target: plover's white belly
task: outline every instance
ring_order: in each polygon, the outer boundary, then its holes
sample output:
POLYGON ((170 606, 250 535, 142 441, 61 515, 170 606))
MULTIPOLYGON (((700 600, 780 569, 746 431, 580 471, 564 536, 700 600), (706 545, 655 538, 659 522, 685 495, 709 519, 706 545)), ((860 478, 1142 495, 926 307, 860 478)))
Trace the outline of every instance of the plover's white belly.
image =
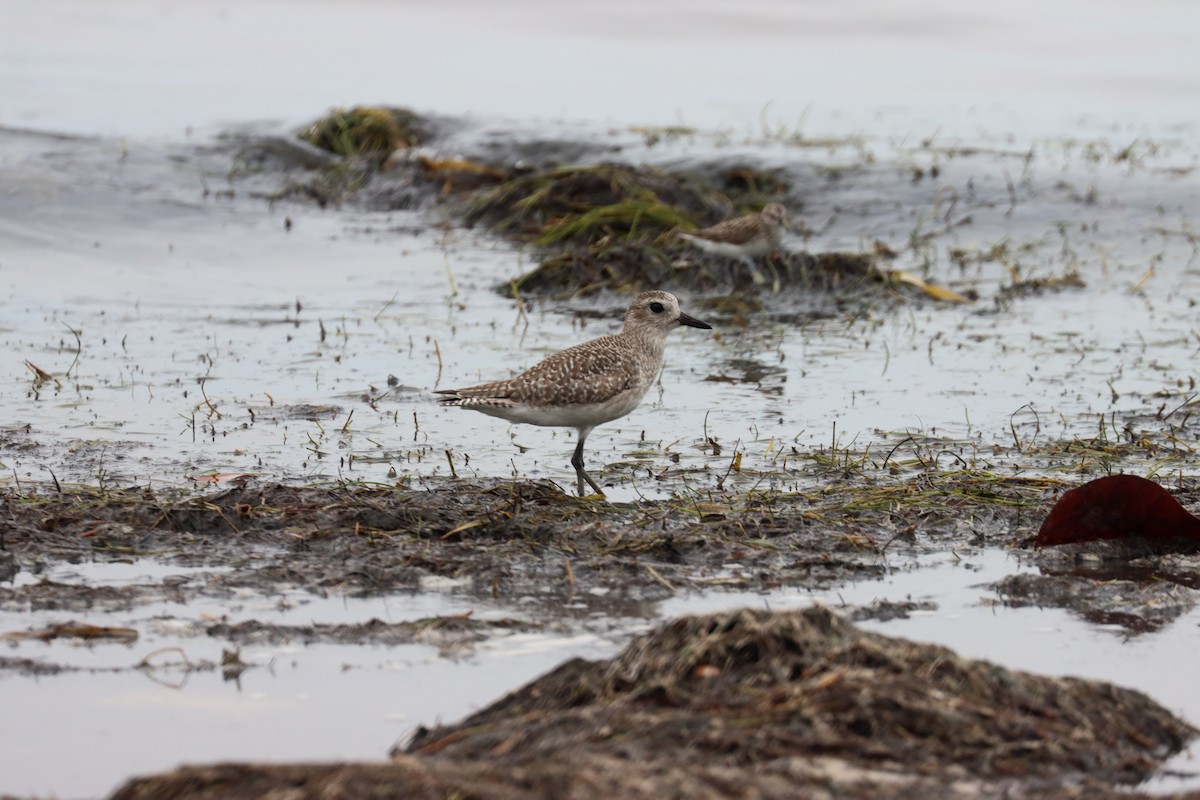
POLYGON ((513 422, 543 426, 576 427, 592 427, 625 416, 638 406, 646 391, 631 391, 619 393, 606 401, 594 403, 573 403, 557 405, 533 405, 521 403, 506 407, 472 406, 475 410, 513 422))
POLYGON ((689 234, 681 234, 681 236, 702 250, 718 255, 734 258, 747 257, 755 257, 765 255, 771 249, 769 240, 765 237, 758 237, 742 244, 735 244, 728 242, 720 242, 693 236, 689 234))

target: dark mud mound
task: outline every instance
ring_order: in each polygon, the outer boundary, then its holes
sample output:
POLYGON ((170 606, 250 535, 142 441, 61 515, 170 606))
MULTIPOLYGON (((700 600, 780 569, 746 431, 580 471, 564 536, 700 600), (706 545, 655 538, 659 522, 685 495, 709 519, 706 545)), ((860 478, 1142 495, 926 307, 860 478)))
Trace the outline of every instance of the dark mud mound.
POLYGON ((260 766, 231 765, 195 768, 130 782, 113 798, 244 798, 286 792, 289 798, 382 797, 593 798, 873 797, 930 798, 1037 796, 1116 797, 1118 785, 1147 778, 1159 760, 1179 750, 1197 731, 1138 692, 1081 680, 1040 677, 961 658, 948 650, 863 632, 824 608, 791 613, 741 612, 681 619, 639 639, 610 662, 571 661, 456 726, 420 731, 392 765, 260 766))
POLYGON ((187 768, 130 783, 113 796, 112 800, 245 800, 281 797, 290 800, 343 800, 347 798, 404 798, 412 800, 591 800, 617 798, 624 800, 661 800, 665 797, 693 800, 779 800, 849 798, 864 800, 963 800, 979 798, 1035 797, 1045 800, 1198 800, 1200 794, 1149 794, 1109 788, 1090 780, 1072 787, 1039 789, 1032 795, 998 793, 991 787, 970 780, 948 783, 917 775, 902 781, 886 774, 863 773, 862 780, 849 785, 838 776, 824 773, 820 761, 796 758, 779 769, 747 776, 747 769, 715 766, 691 767, 634 763, 584 755, 577 760, 566 759, 522 769, 498 768, 488 763, 441 762, 405 756, 390 764, 266 765, 226 764, 187 768))
POLYGON ((1120 626, 1123 634, 1132 635, 1157 631, 1188 613, 1200 602, 1200 592, 1182 582, 1200 579, 1196 559, 1192 559, 1190 567, 1181 576, 1181 569, 1160 558, 1148 558, 1122 567, 1094 565, 1057 573, 1050 571, 1039 574, 1024 574, 1008 576, 990 586, 1006 606, 1015 607, 1061 608, 1096 625, 1120 626))
POLYGON ((1034 676, 958 657, 952 651, 863 632, 823 608, 791 613, 749 611, 680 619, 638 640, 612 661, 594 664, 570 663, 456 726, 418 733, 408 752, 518 761, 547 759, 555 752, 589 752, 646 761, 670 749, 679 759, 697 764, 760 765, 802 753, 841 760, 856 767, 966 777, 1058 780, 1066 774, 1101 776, 1110 781, 1137 781, 1149 776, 1153 760, 1178 750, 1195 731, 1140 693, 1085 681, 1034 676))

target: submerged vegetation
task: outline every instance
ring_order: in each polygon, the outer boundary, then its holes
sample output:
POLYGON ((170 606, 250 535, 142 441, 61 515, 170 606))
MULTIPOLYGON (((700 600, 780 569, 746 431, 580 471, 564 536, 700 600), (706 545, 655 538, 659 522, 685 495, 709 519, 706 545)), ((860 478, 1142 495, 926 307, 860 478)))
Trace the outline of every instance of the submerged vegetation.
POLYGON ((773 200, 799 209, 786 182, 772 170, 741 164, 707 173, 614 163, 553 163, 534 168, 519 163, 439 156, 423 150, 411 156, 398 156, 426 139, 417 115, 401 109, 359 108, 331 113, 301 133, 301 139, 361 164, 350 170, 343 162, 324 167, 290 189, 291 196, 306 196, 320 203, 339 202, 352 195, 365 197, 370 205, 387 208, 411 205, 414 193, 435 196, 467 225, 481 224, 537 253, 538 266, 497 289, 504 293, 545 293, 569 295, 600 290, 631 292, 652 288, 681 288, 700 293, 725 294, 735 290, 752 295, 787 290, 835 290, 846 295, 868 291, 876 298, 905 284, 928 288, 921 279, 889 279, 878 250, 848 253, 813 253, 787 249, 766 256, 765 265, 773 280, 765 283, 756 270, 736 259, 703 253, 674 236, 760 209, 773 200))

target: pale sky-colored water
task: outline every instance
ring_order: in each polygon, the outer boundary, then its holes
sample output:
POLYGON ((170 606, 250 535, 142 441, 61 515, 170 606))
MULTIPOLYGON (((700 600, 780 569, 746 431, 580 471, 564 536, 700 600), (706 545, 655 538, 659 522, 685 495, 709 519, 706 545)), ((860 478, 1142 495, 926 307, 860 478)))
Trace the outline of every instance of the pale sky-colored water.
POLYGON ((442 113, 651 124, 683 122, 705 128, 757 130, 764 112, 769 123, 820 135, 885 129, 892 135, 974 136, 981 131, 1042 134, 1079 125, 1161 129, 1194 122, 1194 98, 1200 95, 1200 5, 1186 0, 963 3, 950 0, 892 0, 711 2, 621 2, 569 4, 548 0, 417 2, 278 0, 220 3, 165 0, 0 2, 0 124, 121 136, 177 136, 189 126, 205 130, 219 122, 273 119, 301 122, 329 105, 382 101, 442 113))

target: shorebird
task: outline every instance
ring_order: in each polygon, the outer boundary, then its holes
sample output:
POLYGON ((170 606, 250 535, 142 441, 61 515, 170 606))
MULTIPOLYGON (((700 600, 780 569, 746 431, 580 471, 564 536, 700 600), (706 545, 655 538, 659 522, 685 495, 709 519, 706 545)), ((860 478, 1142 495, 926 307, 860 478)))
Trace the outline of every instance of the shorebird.
POLYGON ((587 435, 598 425, 623 417, 636 408, 662 369, 666 336, 680 325, 709 330, 712 326, 681 312, 677 297, 665 291, 650 291, 639 294, 628 307, 621 332, 592 340, 553 354, 522 373, 511 378, 464 388, 437 391, 441 404, 467 408, 516 423, 575 428, 579 437, 570 463, 576 471, 578 494, 583 497, 585 481, 601 497, 604 492, 584 469, 583 450, 587 435))
POLYGON ((759 212, 745 215, 723 221, 713 226, 690 233, 679 232, 677 236, 707 252, 739 259, 747 263, 756 284, 765 282, 752 259, 766 255, 778 249, 781 241, 781 231, 786 223, 786 209, 781 203, 769 203, 759 212))

